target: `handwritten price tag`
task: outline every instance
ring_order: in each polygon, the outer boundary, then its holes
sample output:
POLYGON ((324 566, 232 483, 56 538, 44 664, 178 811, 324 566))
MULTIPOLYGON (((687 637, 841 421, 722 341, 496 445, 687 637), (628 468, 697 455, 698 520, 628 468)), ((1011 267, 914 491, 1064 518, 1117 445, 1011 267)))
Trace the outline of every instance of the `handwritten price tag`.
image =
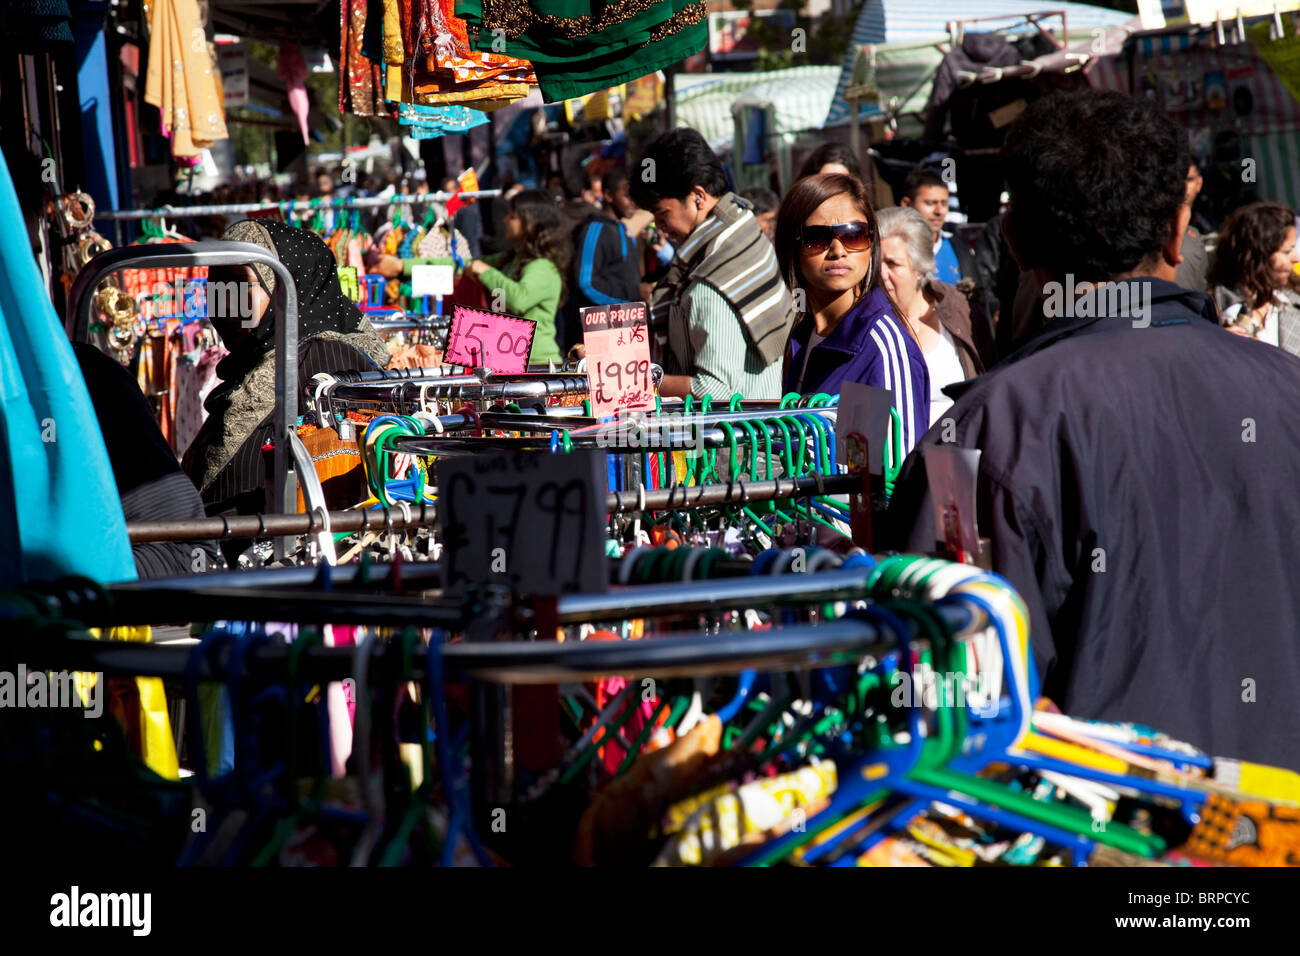
POLYGON ((607 578, 602 535, 604 516, 604 456, 592 451, 576 451, 566 454, 525 453, 442 457, 437 461, 438 517, 444 537, 445 589, 454 593, 487 585, 508 587, 513 594, 530 596, 606 590, 607 578))
POLYGON ((453 267, 449 265, 414 265, 412 269, 411 282, 412 295, 416 297, 431 295, 435 296, 452 294, 455 280, 453 267))
POLYGON ((475 368, 487 367, 497 372, 517 373, 526 371, 528 360, 536 330, 536 323, 519 317, 456 306, 450 328, 444 361, 475 368))
POLYGON ((598 417, 610 416, 620 409, 642 410, 654 407, 654 392, 650 374, 650 357, 647 312, 645 303, 635 302, 588 307, 580 309, 593 414, 598 417))

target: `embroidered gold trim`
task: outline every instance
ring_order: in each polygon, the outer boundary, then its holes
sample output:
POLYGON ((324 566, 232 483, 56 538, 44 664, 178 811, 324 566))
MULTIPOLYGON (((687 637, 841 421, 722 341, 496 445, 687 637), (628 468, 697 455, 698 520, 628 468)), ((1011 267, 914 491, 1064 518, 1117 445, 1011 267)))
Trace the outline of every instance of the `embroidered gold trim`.
MULTIPOLYGON (((499 29, 509 38, 514 39, 535 26, 543 26, 560 36, 572 39, 600 32, 650 9, 664 0, 624 0, 606 5, 599 16, 561 17, 538 14, 526 0, 484 0, 482 10, 482 30, 490 33, 499 29)), ((650 43, 680 30, 685 25, 699 23, 707 13, 707 5, 702 0, 665 20, 652 33, 650 43)))
POLYGON ((680 11, 662 23, 652 31, 647 41, 647 45, 656 43, 679 32, 685 28, 700 23, 707 14, 707 4, 702 1, 680 11))

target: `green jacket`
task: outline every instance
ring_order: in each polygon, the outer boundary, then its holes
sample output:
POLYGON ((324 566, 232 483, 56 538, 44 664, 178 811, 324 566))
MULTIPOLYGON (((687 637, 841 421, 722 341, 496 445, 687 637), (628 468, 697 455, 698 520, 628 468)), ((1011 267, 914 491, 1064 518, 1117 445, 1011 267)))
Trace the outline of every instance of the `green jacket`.
MULTIPOLYGON (((563 360, 557 341, 556 317, 563 286, 559 270, 547 259, 536 259, 528 263, 516 281, 496 267, 508 253, 498 253, 481 259, 491 267, 480 274, 479 279, 491 304, 496 290, 501 290, 501 311, 533 321, 537 327, 529 357, 529 363, 544 363, 563 360)), ((444 261, 417 259, 403 260, 404 275, 409 276, 413 265, 444 261)))

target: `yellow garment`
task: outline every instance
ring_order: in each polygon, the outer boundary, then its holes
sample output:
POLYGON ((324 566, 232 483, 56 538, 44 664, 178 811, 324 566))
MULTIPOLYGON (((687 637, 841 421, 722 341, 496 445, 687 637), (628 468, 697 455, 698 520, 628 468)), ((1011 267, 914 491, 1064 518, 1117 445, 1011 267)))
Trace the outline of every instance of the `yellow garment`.
POLYGON ((618 91, 621 100, 624 87, 620 85, 609 89, 598 91, 565 101, 565 109, 566 117, 571 124, 582 122, 597 122, 614 118, 614 114, 611 93, 618 91))
POLYGON ((228 138, 219 70, 215 66, 196 0, 155 0, 150 11, 150 44, 145 101, 161 109, 163 130, 170 134, 173 156, 194 157, 217 141, 228 138))
POLYGON ((1248 795, 1272 801, 1300 805, 1300 775, 1292 771, 1260 764, 1216 757, 1215 780, 1238 790, 1241 794, 1248 795))
POLYGON ((399 0, 383 0, 383 57, 386 68, 385 79, 385 98, 391 101, 408 101, 408 94, 404 73, 404 52, 399 0))
MULTIPOLYGON (((163 682, 158 677, 135 677, 134 681, 139 699, 141 736, 139 757, 159 776, 172 780, 179 779, 179 767, 171 726, 163 682)), ((153 640, 150 626, 126 626, 110 628, 106 639, 149 643, 153 640)), ((83 701, 89 705, 90 691, 102 675, 78 671, 74 676, 77 689, 83 701)), ((100 629, 90 629, 89 633, 97 639, 101 638, 100 629)))
MULTIPOLYGON (((800 819, 791 820, 793 814, 825 799, 835 792, 837 784, 836 766, 831 760, 814 760, 810 765, 777 777, 756 780, 733 791, 718 793, 715 789, 713 798, 698 808, 661 851, 654 866, 710 865, 723 854, 742 845, 761 842, 764 834, 803 825, 800 819)), ((679 803, 669 808, 666 817, 671 827, 681 817, 684 807, 679 803)))
POLYGON ((626 84, 624 90, 622 111, 624 120, 638 120, 652 112, 664 98, 663 83, 656 72, 626 84))
POLYGON ((480 88, 458 91, 416 90, 415 102, 421 105, 446 105, 455 104, 486 112, 490 112, 515 102, 529 94, 531 87, 525 83, 504 83, 498 85, 486 84, 480 88))
POLYGON ((671 452, 674 471, 680 482, 684 484, 692 484, 686 478, 688 471, 687 453, 680 451, 671 452))

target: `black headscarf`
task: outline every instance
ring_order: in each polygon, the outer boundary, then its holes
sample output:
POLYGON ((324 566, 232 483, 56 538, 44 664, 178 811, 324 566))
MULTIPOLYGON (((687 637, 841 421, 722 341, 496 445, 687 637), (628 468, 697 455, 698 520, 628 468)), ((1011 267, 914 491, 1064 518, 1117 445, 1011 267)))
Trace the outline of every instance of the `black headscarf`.
MULTIPOLYGON (((204 403, 209 415, 186 455, 182 466, 208 502, 209 489, 250 439, 257 443, 275 408, 274 348, 279 317, 273 298, 260 322, 247 335, 226 344, 234 348, 216 367, 221 381, 204 403)), ((246 219, 228 228, 222 239, 251 242, 266 248, 283 263, 294 280, 297 295, 300 347, 319 337, 333 338, 356 351, 355 362, 325 371, 379 369, 389 362, 385 344, 358 308, 341 293, 334 257, 317 234, 276 222, 246 219)), ((274 272, 264 264, 252 264, 262 285, 273 295, 277 282, 274 272)), ((298 371, 299 386, 319 368, 310 361, 308 349, 301 349, 298 371)))
MULTIPOLYGON (((361 331, 364 315, 354 303, 343 294, 339 283, 335 258, 317 233, 275 221, 245 220, 228 227, 222 239, 250 242, 264 247, 279 259, 293 277, 296 290, 300 344, 324 332, 346 334, 361 331)), ((275 345, 276 330, 280 319, 274 300, 276 274, 267 266, 255 263, 254 268, 272 300, 265 315, 248 337, 244 338, 218 366, 216 372, 224 384, 238 383, 275 345)), ((214 397, 224 385, 213 391, 214 397)))

